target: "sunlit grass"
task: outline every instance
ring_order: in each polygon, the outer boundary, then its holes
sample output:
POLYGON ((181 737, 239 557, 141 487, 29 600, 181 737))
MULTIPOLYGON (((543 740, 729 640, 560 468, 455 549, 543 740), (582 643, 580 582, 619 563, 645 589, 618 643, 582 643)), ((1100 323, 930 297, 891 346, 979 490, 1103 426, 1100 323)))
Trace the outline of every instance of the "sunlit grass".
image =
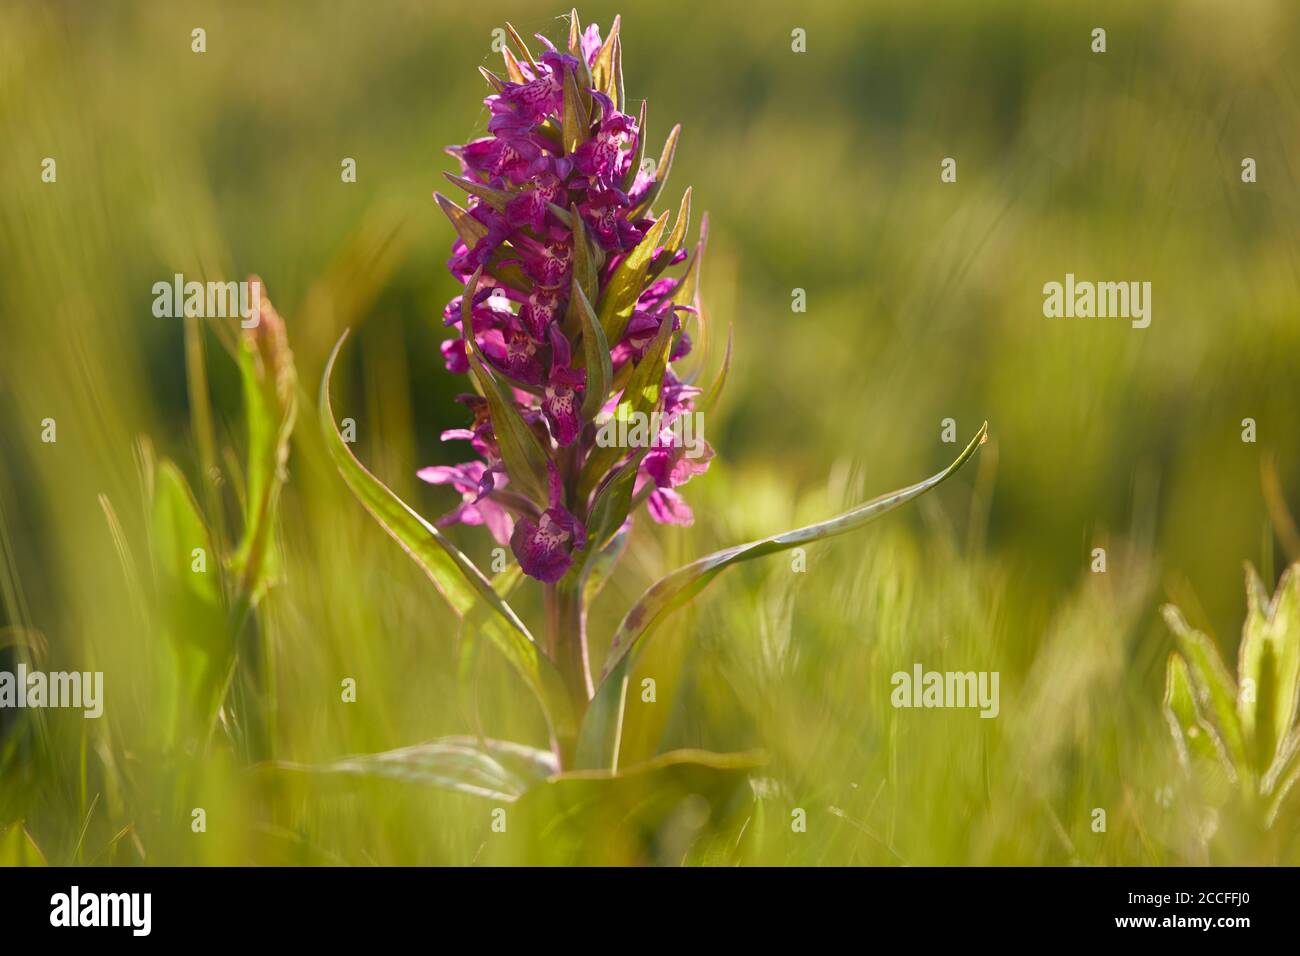
MULTIPOLYGON (((691 530, 642 527, 592 615, 597 662, 624 609, 657 577, 710 550, 818 519, 947 464, 939 421, 955 417, 963 437, 988 418, 993 438, 982 459, 918 508, 809 551, 807 572, 793 573, 788 555, 732 570, 659 633, 633 678, 656 678, 656 704, 630 696, 623 743, 627 761, 682 747, 769 753, 741 860, 793 864, 1157 864, 1207 861, 1196 794, 1182 775, 1160 709, 1169 636, 1157 608, 1171 598, 1233 658, 1244 609, 1240 565, 1251 559, 1272 582, 1286 563, 1261 494, 1261 457, 1272 454, 1283 499, 1300 512, 1300 404, 1296 403, 1297 102, 1281 65, 1294 59, 1295 12, 1263 2, 1230 19, 1209 5, 1104 8, 1112 53, 1086 54, 1087 20, 1015 4, 821 8, 802 25, 751 4, 685 4, 659 15, 622 10, 639 49, 628 61, 633 94, 652 94, 651 140, 679 118, 685 130, 669 192, 689 181, 714 230, 703 294, 716 330, 736 322, 736 359, 724 403, 707 427, 720 459, 687 491, 699 520, 691 530), (1043 319, 1041 285, 1067 272, 1154 283, 1152 328, 1043 319), (890 674, 919 662, 932 669, 1000 671, 1001 714, 891 708, 890 674), (809 28, 809 54, 789 54, 790 26, 809 28), (1260 183, 1239 183, 1242 155, 1259 158, 1260 183), (941 157, 959 158, 958 183, 938 184, 941 157), (1107 548, 1108 573, 1089 573, 1091 548, 1107 548), (1239 441, 1242 418, 1259 422, 1258 444, 1239 441), (808 290, 808 313, 790 313, 792 288, 808 290), (807 810, 807 833, 790 831, 793 809, 807 810)), ((491 61, 490 30, 508 15, 554 35, 554 21, 489 4, 449 15, 412 2, 384 12, 184 4, 118 20, 27 3, 0 12, 0 260, 0 668, 22 654, 55 667, 106 671, 106 717, 0 712, 0 828, 21 819, 50 863, 469 863, 491 859, 490 804, 395 781, 327 792, 250 773, 234 752, 166 754, 161 733, 159 625, 134 598, 100 496, 110 501, 140 576, 148 575, 146 513, 137 468, 141 436, 202 484, 180 321, 150 316, 150 284, 169 275, 263 276, 289 326, 304 402, 281 512, 282 579, 265 606, 276 655, 274 757, 311 764, 469 731, 546 745, 542 717, 498 654, 481 653, 468 696, 456 676, 457 622, 417 570, 346 492, 314 426, 315 386, 339 331, 356 329, 335 402, 358 422, 357 456, 430 517, 451 506, 448 494, 414 481, 417 467, 449 458, 436 433, 463 423, 437 352, 449 231, 428 196, 450 164, 438 151, 482 128, 474 66, 491 61), (208 24, 210 53, 189 53, 189 29, 208 24), (358 159, 358 184, 339 183, 341 157, 358 159), (42 157, 58 157, 58 184, 39 182, 42 157), (45 417, 58 420, 58 443, 39 442, 45 417), (339 701, 343 678, 357 680, 357 703, 339 701), (202 806, 209 830, 192 833, 190 810, 202 806)), ((243 452, 238 376, 220 337, 204 337, 217 447, 243 452)), ((1213 862, 1300 862, 1293 817, 1262 842, 1219 843, 1213 862)), ((486 565, 487 540, 466 530, 456 540, 486 565)), ((612 5, 580 11, 605 24, 612 5)))

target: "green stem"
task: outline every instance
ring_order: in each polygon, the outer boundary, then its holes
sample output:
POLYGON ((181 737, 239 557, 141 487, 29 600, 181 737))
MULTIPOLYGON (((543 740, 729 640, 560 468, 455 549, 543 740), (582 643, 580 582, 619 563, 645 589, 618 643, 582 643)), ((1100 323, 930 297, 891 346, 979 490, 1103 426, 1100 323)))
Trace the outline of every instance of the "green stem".
POLYGON ((589 666, 585 628, 585 610, 582 605, 580 589, 566 582, 544 586, 545 629, 544 650, 560 671, 579 719, 585 711, 594 692, 589 666))

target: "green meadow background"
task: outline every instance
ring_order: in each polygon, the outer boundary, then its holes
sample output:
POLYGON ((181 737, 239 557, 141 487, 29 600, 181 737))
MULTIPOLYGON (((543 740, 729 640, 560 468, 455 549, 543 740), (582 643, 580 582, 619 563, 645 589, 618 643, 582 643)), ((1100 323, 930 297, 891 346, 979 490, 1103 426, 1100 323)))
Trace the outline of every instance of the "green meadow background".
MULTIPOLYGON (((735 325, 735 360, 723 402, 705 425, 715 463, 684 491, 698 518, 688 530, 639 523, 624 561, 592 611, 593 654, 598 663, 623 610, 656 578, 704 552, 818 519, 939 470, 986 419, 992 436, 974 463, 936 493, 862 531, 809 549, 804 574, 784 554, 730 571, 659 632, 632 679, 655 678, 657 702, 628 698, 623 764, 677 748, 766 751, 752 825, 724 861, 775 865, 1300 863, 1294 807, 1266 834, 1202 809, 1202 796, 1180 771, 1160 706, 1171 640, 1158 609, 1171 600, 1233 660, 1245 611, 1244 562, 1256 564, 1270 586, 1299 552, 1291 515, 1300 513, 1300 234, 1300 6, 1280 0, 1113 3, 825 2, 662 2, 580 7, 584 24, 621 14, 628 98, 648 98, 652 152, 675 121, 684 125, 664 208, 689 184, 712 225, 702 293, 714 333, 735 325), (894 710, 889 675, 919 662, 931 670, 998 670, 1002 712, 894 710), (1070 272, 1080 279, 1152 282, 1153 323, 1042 317, 1042 286, 1070 272), (1089 51, 1094 26, 1107 28, 1107 53, 1089 51), (940 183, 942 158, 957 159, 957 183, 940 183), (1245 156, 1258 161, 1258 183, 1240 182, 1245 156), (957 421, 958 446, 940 441, 944 418, 957 421), (807 30, 807 53, 791 52, 793 28, 807 30), (1107 550, 1106 573, 1089 571, 1095 547, 1107 550), (807 312, 791 312, 792 289, 806 289, 807 312), (1258 441, 1240 440, 1245 417, 1257 421, 1258 441), (807 832, 791 831, 793 809, 806 810, 807 832)), ((245 446, 239 380, 224 337, 209 323, 187 344, 183 320, 153 317, 151 284, 171 277, 237 279, 257 272, 287 323, 302 393, 280 522, 281 584, 268 596, 263 637, 274 649, 272 756, 312 764, 468 732, 546 744, 540 716, 499 654, 483 652, 469 695, 456 676, 457 622, 424 577, 351 496, 325 455, 314 410, 324 360, 343 328, 353 331, 336 376, 336 414, 356 418, 359 458, 430 518, 453 507, 454 495, 415 480, 417 467, 458 459, 436 436, 465 420, 438 353, 451 229, 430 198, 454 163, 441 148, 482 134, 493 29, 506 22, 562 41, 566 8, 538 3, 30 2, 0 5, 0 661, 105 672, 105 716, 0 711, 0 829, 20 822, 50 864, 470 864, 494 858, 489 801, 401 782, 269 787, 230 748, 168 753, 161 730, 158 624, 134 596, 122 559, 147 566, 146 511, 139 476, 142 439, 203 487, 206 413, 219 465, 245 446), (56 158, 58 183, 41 183, 42 158, 56 158), (190 52, 192 28, 207 29, 207 53, 190 52), (356 159, 357 183, 340 182, 342 158, 356 159), (191 808, 207 810, 207 832, 191 832, 191 808), (345 677, 357 680, 357 703, 339 700, 345 677), (41 443, 44 418, 57 420, 57 443, 41 443)), ((625 863, 696 862, 690 850, 669 840, 625 863)), ((455 540, 486 565, 486 534, 457 528, 455 540)), ((536 621, 541 601, 525 595, 520 612, 536 621)))

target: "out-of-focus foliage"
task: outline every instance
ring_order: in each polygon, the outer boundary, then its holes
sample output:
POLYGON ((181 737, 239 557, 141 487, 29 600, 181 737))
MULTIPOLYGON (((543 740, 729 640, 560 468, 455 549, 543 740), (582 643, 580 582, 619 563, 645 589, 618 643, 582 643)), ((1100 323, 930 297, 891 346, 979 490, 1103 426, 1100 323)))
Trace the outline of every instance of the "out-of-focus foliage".
POLYGON ((1179 650, 1169 656, 1164 709, 1183 764, 1222 800, 1225 791, 1233 801, 1232 815, 1270 828, 1286 810, 1300 771, 1300 726, 1295 722, 1300 701, 1300 566, 1293 566, 1283 574, 1275 597, 1270 598, 1256 571, 1248 565, 1246 579, 1248 609, 1240 643, 1236 677, 1230 673, 1213 643, 1203 634, 1190 628, 1179 611, 1171 605, 1164 609, 1166 619, 1177 638, 1179 650))
MULTIPOLYGON (((671 750, 764 751, 768 763, 746 775, 759 808, 736 848, 748 862, 814 864, 1300 862, 1294 812, 1258 830, 1228 802, 1209 820, 1205 778, 1183 773, 1160 706, 1173 637, 1159 617, 1167 600, 1228 660, 1248 613, 1239 567, 1253 561, 1269 592, 1293 554, 1300 499, 1297 286, 1300 136, 1294 74, 1300 10, 1280 0, 1087 5, 991 3, 669 3, 644 10, 602 2, 579 9, 585 23, 623 17, 627 98, 651 97, 650 141, 681 121, 672 182, 693 183, 693 217, 709 212, 710 245, 701 288, 714 332, 735 326, 727 392, 705 421, 719 458, 691 488, 692 529, 638 528, 592 607, 593 666, 599 671, 623 611, 663 574, 717 549, 817 520, 948 463, 939 422, 951 416, 963 438, 988 419, 992 436, 977 462, 911 511, 809 550, 802 574, 783 556, 735 568, 664 625, 631 671, 620 765, 633 768, 671 750), (1153 283, 1153 324, 1043 318, 1041 288, 1066 274, 1153 283), (1000 672, 1001 714, 891 708, 890 675, 920 662, 928 669, 1000 672), (1090 53, 1091 29, 1107 28, 1108 53, 1090 53), (942 158, 957 159, 957 183, 939 182, 942 158), (1258 183, 1240 182, 1242 158, 1257 159, 1258 183), (1107 549, 1107 572, 1089 572, 1094 547, 1107 549), (793 28, 807 30, 807 53, 791 52, 793 28), (807 290, 807 312, 791 312, 792 289, 807 290), (1257 422, 1258 442, 1241 441, 1243 418, 1257 422)), ((428 517, 451 508, 453 494, 415 481, 418 466, 452 460, 437 433, 466 423, 438 354, 451 230, 430 197, 454 165, 440 150, 484 129, 476 65, 497 66, 492 31, 507 20, 562 41, 564 7, 298 4, 73 5, 20 2, 0 7, 0 262, 0 665, 105 671, 105 713, 0 710, 0 842, 19 826, 48 863, 459 863, 539 859, 515 824, 494 832, 491 801, 386 778, 333 787, 308 775, 261 775, 219 740, 206 759, 165 759, 167 708, 158 669, 166 630, 149 597, 152 505, 139 491, 141 435, 182 474, 203 514, 241 515, 235 474, 250 452, 235 337, 200 322, 209 412, 195 404, 183 321, 152 316, 151 285, 179 272, 197 280, 263 276, 287 322, 303 416, 340 331, 354 328, 337 377, 335 418, 355 420, 357 457, 400 498, 428 517), (58 182, 41 182, 43 158, 57 159, 58 182), (192 832, 192 808, 207 809, 207 833, 192 832), (196 26, 207 29, 207 53, 190 52, 196 26), (57 443, 40 441, 45 418, 57 420, 57 443), (340 181, 343 159, 356 159, 357 182, 340 181)), ((455 734, 547 746, 545 718, 494 644, 457 619, 341 483, 318 428, 296 428, 280 498, 274 579, 257 612, 277 666, 261 669, 276 710, 264 731, 276 759, 313 768, 455 734)), ((725 859, 617 839, 627 862, 725 859)), ((448 537, 482 568, 492 566, 488 541, 456 529, 448 537)), ((692 799, 669 833, 697 833, 704 808, 692 799)), ((243 526, 232 517, 210 531, 228 546, 243 526)), ((519 591, 510 601, 527 622, 541 614, 519 591)), ((205 636, 198 614, 180 623, 186 641, 205 636)), ((585 852, 566 839, 547 860, 585 852)))

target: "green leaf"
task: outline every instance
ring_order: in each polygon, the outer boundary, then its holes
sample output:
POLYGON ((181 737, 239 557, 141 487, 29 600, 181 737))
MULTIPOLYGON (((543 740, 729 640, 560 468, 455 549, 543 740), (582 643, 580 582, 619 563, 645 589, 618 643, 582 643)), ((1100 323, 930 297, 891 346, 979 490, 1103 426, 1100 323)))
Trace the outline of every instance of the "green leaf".
MULTIPOLYGON (((478 655, 482 642, 479 638, 487 625, 495 619, 495 613, 488 602, 479 597, 475 603, 462 617, 456 656, 458 687, 463 712, 469 723, 477 725, 476 708, 474 704, 473 683, 478 655)), ((517 563, 511 563, 491 579, 494 592, 504 601, 508 603, 513 592, 527 578, 522 569, 517 563)))
MULTIPOLYGON (((605 427, 618 430, 622 421, 630 424, 643 415, 648 416, 658 408, 664 373, 670 353, 669 348, 672 338, 672 322, 665 317, 655 338, 647 345, 642 357, 623 389, 621 398, 615 409, 612 422, 605 427)), ((607 445, 598 444, 593 448, 581 473, 577 489, 577 500, 584 503, 596 486, 616 463, 628 453, 628 449, 611 442, 607 445)))
POLYGON ((568 40, 568 50, 570 54, 580 59, 585 59, 581 52, 581 47, 582 29, 576 8, 571 8, 568 40))
POLYGON ((290 442, 297 414, 297 378, 284 324, 266 295, 260 278, 250 279, 262 289, 259 322, 252 328, 242 330, 236 359, 240 370, 249 440, 243 536, 230 564, 249 603, 256 604, 274 580, 274 552, 279 496, 286 479, 290 442))
POLYGON ((619 35, 622 17, 615 15, 609 33, 605 38, 592 67, 592 72, 594 87, 618 104, 618 83, 615 78, 614 47, 619 35))
POLYGON ((1203 717, 1197 705, 1186 662, 1177 652, 1170 654, 1167 666, 1166 685, 1163 709, 1182 762, 1190 768, 1193 759, 1213 761, 1222 766, 1231 780, 1235 773, 1216 731, 1203 717))
POLYGON ((222 605, 221 590, 213 559, 211 537, 197 502, 183 474, 173 462, 165 459, 159 462, 153 484, 153 506, 151 524, 151 540, 156 572, 161 580, 174 587, 180 597, 204 606, 217 607, 222 605), (204 563, 210 569, 205 572, 194 571, 194 549, 204 550, 204 563))
POLYGON ((628 192, 634 183, 638 173, 645 154, 647 110, 647 102, 643 100, 640 108, 637 126, 638 133, 636 146, 632 155, 632 160, 622 181, 621 186, 624 192, 628 192))
POLYGON ((1283 573, 1274 598, 1269 600, 1264 585, 1253 568, 1248 565, 1246 570, 1248 610, 1239 651, 1238 680, 1241 687, 1237 702, 1242 731, 1257 769, 1261 775, 1269 769, 1294 725, 1297 711, 1297 694, 1300 689, 1300 566, 1289 568, 1283 573), (1244 691, 1253 682, 1253 699, 1244 691))
POLYGON ((1162 609, 1164 619, 1176 638, 1179 650, 1189 665, 1189 674, 1199 710, 1216 730, 1224 745, 1231 763, 1245 776, 1249 769, 1242 731, 1235 707, 1236 687, 1213 642, 1204 634, 1191 628, 1176 607, 1166 604, 1162 609))
POLYGON ((472 350, 469 356, 470 366, 487 402, 495 436, 508 472, 516 487, 544 509, 548 500, 546 461, 547 456, 537 436, 523 419, 515 405, 509 386, 472 350))
POLYGON ((307 765, 289 762, 276 762, 266 767, 278 773, 301 774, 322 778, 387 779, 450 790, 494 800, 513 801, 526 791, 528 786, 557 772, 555 756, 548 751, 509 742, 463 736, 455 736, 380 753, 352 756, 321 765, 307 765))
POLYGON ((473 249, 481 239, 487 235, 489 229, 452 200, 435 191, 434 197, 439 207, 450 221, 461 238, 469 248, 473 249))
POLYGON ((206 523, 186 479, 174 463, 163 459, 153 471, 149 535, 159 606, 158 619, 172 653, 173 677, 166 687, 166 710, 163 720, 171 745, 195 735, 205 736, 214 723, 235 658, 235 630, 229 621, 220 578, 220 564, 206 523))
MULTIPOLYGON (((693 384, 703 370, 710 354, 711 332, 699 293, 700 282, 708 235, 708 217, 706 213, 702 218, 698 240, 686 268, 672 297, 673 306, 688 308, 692 311, 696 328, 694 348, 697 360, 693 368, 683 379, 687 384, 693 384)), ((723 370, 720 374, 724 377, 730 362, 730 351, 724 358, 723 370)), ((683 318, 683 333, 687 328, 687 320, 683 318)), ((730 349, 730 332, 729 328, 728 345, 730 349)), ((698 403, 696 408, 703 410, 698 403)))
POLYGON ((700 850, 723 841, 734 855, 742 827, 755 802, 749 775, 766 761, 761 753, 716 754, 704 751, 682 750, 667 753, 617 774, 601 771, 561 773, 529 788, 509 810, 509 827, 501 839, 492 841, 490 862, 535 865, 677 865, 697 861, 700 850))
POLYGON ((714 381, 704 393, 697 407, 700 413, 706 415, 712 411, 716 404, 726 383, 733 353, 733 327, 729 325, 727 342, 722 361, 714 381))
POLYGON ((638 245, 621 261, 611 277, 599 304, 598 314, 608 342, 616 345, 622 338, 637 301, 645 288, 648 271, 654 252, 658 245, 668 222, 668 216, 664 215, 651 227, 638 245))
POLYGON ((526 43, 510 22, 506 21, 505 26, 506 30, 521 52, 529 64, 535 76, 540 74, 540 67, 533 57, 529 48, 526 43))
POLYGON ((348 334, 345 330, 332 351, 323 374, 319 404, 320 423, 330 457, 352 492, 384 529, 421 568, 458 615, 464 615, 481 595, 494 603, 505 617, 528 639, 532 639, 526 628, 510 609, 497 599, 489 581, 440 531, 407 505, 355 457, 339 431, 334 418, 330 388, 334 365, 348 334))
POLYGON ((636 475, 647 450, 641 449, 626 462, 597 490, 587 522, 588 542, 584 557, 592 558, 606 546, 623 525, 630 510, 636 475))
POLYGON ((672 128, 667 139, 658 165, 655 170, 655 178, 649 187, 645 195, 629 214, 629 219, 635 220, 648 214, 653 204, 665 185, 670 173, 682 127, 678 124, 672 128))
POLYGON ((625 93, 622 58, 621 37, 616 36, 613 43, 612 67, 611 67, 613 91, 611 98, 618 112, 625 112, 625 93))
MULTIPOLYGON (((682 247, 690 224, 691 210, 692 188, 688 187, 684 192, 675 222, 664 243, 663 249, 655 258, 650 271, 651 276, 657 276, 670 265, 673 257, 682 247)), ((688 267, 688 271, 683 280, 688 279, 693 269, 693 261, 688 267)))
POLYGON ((723 570, 737 563, 855 530, 936 487, 962 467, 988 436, 986 422, 956 460, 942 471, 918 483, 881 496, 826 521, 715 552, 681 568, 651 586, 626 615, 613 637, 604 670, 604 677, 581 725, 577 766, 617 768, 618 749, 626 687, 632 667, 644 646, 645 640, 664 619, 695 596, 723 570))
POLYGON ((489 366, 476 341, 473 327, 472 302, 480 273, 476 272, 467 286, 462 301, 462 329, 471 368, 488 404, 494 435, 511 480, 518 489, 543 508, 547 506, 549 495, 547 464, 549 458, 537 435, 525 421, 516 406, 512 390, 489 366))
POLYGON ((336 428, 330 395, 332 369, 346 337, 346 331, 333 349, 323 374, 319 404, 320 422, 329 454, 351 491, 372 516, 424 572, 436 588, 459 615, 464 615, 481 599, 498 613, 484 625, 484 631, 534 692, 556 736, 563 741, 573 734, 574 719, 561 677, 547 658, 541 654, 533 636, 511 607, 496 592, 488 578, 434 526, 407 505, 357 460, 336 428))
POLYGON ((592 244, 587 234, 585 223, 578 211, 576 204, 571 204, 569 208, 570 216, 570 227, 573 233, 573 273, 589 302, 595 298, 599 290, 599 264, 593 254, 592 244))
POLYGON ((576 9, 572 9, 570 16, 570 24, 568 42, 569 53, 579 61, 580 81, 580 88, 584 106, 590 116, 590 109, 591 97, 589 92, 594 86, 594 79, 586 57, 582 52, 581 45, 582 29, 576 9))
POLYGON ((497 94, 504 92, 506 88, 506 83, 489 70, 484 67, 480 66, 479 71, 485 79, 497 94))
POLYGON ((504 212, 506 205, 514 198, 514 194, 504 190, 494 188, 467 178, 456 175, 445 171, 444 176, 451 182, 470 194, 478 197, 499 212, 504 212))
POLYGON ((699 238, 692 256, 677 288, 674 293, 672 300, 675 305, 696 307, 704 254, 707 246, 708 234, 708 218, 707 213, 702 218, 699 238))
POLYGON ((611 574, 614 567, 626 548, 629 536, 627 529, 619 529, 602 549, 588 548, 591 556, 586 559, 582 569, 582 599, 588 607, 601 590, 611 574))
POLYGON ((1300 781, 1300 729, 1296 729, 1287 739, 1279 750, 1278 756, 1268 773, 1262 780, 1261 789, 1267 800, 1267 825, 1271 827, 1275 822, 1280 811, 1290 795, 1296 792, 1295 784, 1300 781))
POLYGON ((503 45, 502 50, 503 60, 508 78, 513 82, 522 85, 528 82, 514 53, 508 46, 503 45))
POLYGON ((579 284, 575 273, 572 284, 570 304, 577 310, 582 334, 584 366, 587 374, 583 404, 581 410, 582 416, 587 420, 593 419, 602 407, 608 394, 613 376, 610 349, 602 328, 587 298, 579 284))
POLYGON ((575 74, 568 70, 564 70, 562 120, 562 143, 566 155, 571 155, 590 137, 590 120, 579 94, 575 74))

